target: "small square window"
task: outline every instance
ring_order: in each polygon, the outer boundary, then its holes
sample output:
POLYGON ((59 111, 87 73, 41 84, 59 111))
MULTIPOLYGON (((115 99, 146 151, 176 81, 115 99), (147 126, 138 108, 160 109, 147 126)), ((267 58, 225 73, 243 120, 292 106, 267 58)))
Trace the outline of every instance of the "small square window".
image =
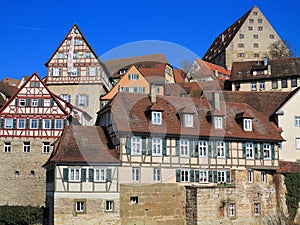
POLYGON ((161 112, 152 112, 152 124, 161 125, 162 123, 162 117, 161 112))
POLYGON ((215 129, 223 129, 223 118, 221 117, 215 117, 214 120, 215 125, 214 123, 215 127, 214 125, 215 129))
POLYGON ((254 58, 259 58, 259 54, 258 53, 254 53, 254 58))
POLYGON ((260 90, 265 90, 265 82, 264 81, 260 81, 260 90))
POLYGON ((180 142, 180 147, 179 145, 180 149, 180 156, 187 157, 190 155, 189 152, 190 151, 189 146, 189 141, 185 139, 181 139, 180 142))
POLYGON ((49 119, 44 119, 43 122, 43 129, 51 129, 51 120, 49 119))
POLYGON ((254 48, 258 48, 259 46, 259 44, 258 43, 254 43, 253 46, 254 48))
POLYGON ((258 39, 258 35, 254 34, 256 35, 253 35, 253 39, 258 39))
POLYGON ((256 91, 257 90, 257 86, 256 82, 252 82, 251 85, 251 89, 252 91, 256 91))
POLYGON ((253 171, 252 170, 248 170, 248 183, 253 183, 253 171))
POLYGON ((263 20, 262 19, 258 19, 258 23, 261 24, 262 24, 263 20))
POLYGON ((229 217, 235 217, 236 211, 236 207, 235 203, 229 203, 229 217))
POLYGON ((132 181, 135 182, 139 182, 140 180, 140 169, 138 168, 132 168, 132 181))
POLYGON ((244 39, 244 34, 239 34, 239 38, 242 39, 244 39))
POLYGON ((114 201, 108 200, 105 202, 105 211, 110 211, 110 212, 114 210, 114 201))
POLYGON ((244 44, 243 43, 239 43, 238 46, 238 48, 244 48, 244 44))
POLYGON ((249 19, 249 23, 252 24, 254 23, 254 20, 253 19, 249 19))
POLYGON ((253 29, 252 25, 251 27, 250 25, 248 28, 249 31, 252 31, 253 29))
POLYGON ((37 129, 38 127, 38 120, 36 119, 32 119, 30 124, 30 128, 33 129, 37 129))
POLYGON ((241 58, 244 58, 244 53, 240 53, 237 55, 241 58))
POLYGON ((138 196, 131 196, 130 199, 130 203, 135 204, 139 203, 138 202, 138 196))
POLYGON ((26 100, 24 99, 20 99, 19 102, 20 107, 21 106, 25 106, 26 104, 26 100))
POLYGON ((3 148, 4 153, 10 153, 11 151, 11 143, 9 142, 4 142, 4 150, 3 148))
POLYGON ((291 86, 293 87, 297 87, 297 78, 292 78, 291 81, 291 86))
POLYGON ((264 171, 262 171, 261 174, 261 182, 263 183, 267 183, 267 173, 264 171))
POLYGON ((259 216, 260 214, 260 209, 261 211, 260 207, 260 203, 254 203, 254 214, 255 216, 259 216))
POLYGON ((271 39, 275 39, 275 36, 273 35, 269 35, 270 40, 271 39))
POLYGON ((38 106, 38 99, 32 99, 31 104, 33 107, 38 106))
POLYGON ((5 128, 13 128, 13 119, 9 118, 5 119, 5 128))
POLYGON ((23 152, 25 153, 29 153, 30 151, 30 142, 23 142, 23 152))
POLYGON ((18 129, 25 129, 25 119, 18 119, 18 129))
POLYGON ((300 138, 296 138, 296 149, 299 150, 300 150, 300 138))
POLYGON ((77 201, 75 201, 75 209, 76 213, 85 213, 86 209, 85 211, 85 201, 81 200, 77 201))
POLYGON ((258 31, 263 31, 263 27, 261 26, 259 26, 258 29, 258 31))
POLYGON ((153 171, 153 181, 158 182, 161 180, 161 170, 158 168, 154 168, 153 171))
POLYGON ((296 127, 300 127, 300 116, 296 116, 294 117, 295 125, 296 127))
POLYGON ((243 123, 244 127, 244 131, 252 131, 252 119, 244 119, 243 123))
POLYGON ((187 115, 184 115, 185 121, 185 126, 188 127, 193 127, 193 115, 189 114, 185 114, 187 115))
POLYGON ((287 88, 287 80, 286 79, 282 79, 281 82, 282 89, 283 88, 287 88))
POLYGON ((63 120, 61 119, 56 119, 55 122, 55 129, 63 129, 63 120))
POLYGON ((69 181, 73 181, 77 182, 81 181, 81 169, 79 168, 70 168, 69 170, 68 179, 69 181))
POLYGON ((101 182, 105 182, 106 180, 106 169, 102 168, 95 168, 94 171, 94 181, 101 182))
POLYGON ((190 172, 189 174, 190 171, 187 169, 182 169, 180 172, 180 181, 183 182, 189 182, 189 180, 190 174, 189 176, 190 172))
POLYGON ((43 142, 42 153, 49 153, 50 151, 50 142, 43 142))
POLYGON ((35 176, 35 171, 33 170, 31 170, 30 173, 31 176, 35 176))
POLYGON ((257 11, 253 11, 252 15, 253 13, 253 16, 257 16, 258 14, 258 12, 257 11))
POLYGON ((273 80, 272 83, 272 89, 278 89, 278 81, 277 80, 273 80))

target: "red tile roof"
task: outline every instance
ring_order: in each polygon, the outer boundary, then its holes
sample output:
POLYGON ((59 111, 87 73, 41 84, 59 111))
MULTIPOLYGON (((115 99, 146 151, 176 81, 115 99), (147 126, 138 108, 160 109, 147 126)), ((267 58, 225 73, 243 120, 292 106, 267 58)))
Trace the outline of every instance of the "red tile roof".
POLYGON ((184 70, 180 69, 175 69, 173 70, 175 83, 184 83, 185 81, 186 72, 184 70))
POLYGON ((266 140, 271 141, 281 141, 283 140, 275 124, 269 122, 268 117, 259 112, 247 104, 227 102, 225 105, 226 109, 224 113, 226 122, 226 130, 215 130, 206 117, 208 112, 212 110, 210 103, 206 100, 187 98, 168 96, 156 96, 156 103, 161 106, 164 110, 162 113, 163 123, 162 125, 152 125, 149 121, 149 115, 146 113, 147 109, 151 104, 150 98, 146 95, 130 93, 118 93, 112 101, 106 106, 111 108, 115 124, 116 129, 119 132, 135 132, 147 134, 156 133, 178 136, 183 135, 209 137, 221 137, 239 139, 266 140), (181 126, 181 122, 178 115, 179 111, 185 107, 189 107, 194 109, 195 117, 194 128, 188 128, 181 126), (253 131, 243 131, 242 127, 235 119, 236 114, 241 112, 246 112, 253 118, 253 131))
POLYGON ((279 167, 280 167, 278 171, 277 169, 277 173, 295 173, 295 172, 299 173, 300 171, 300 162, 283 161, 279 161, 279 167))
POLYGON ((53 163, 84 163, 117 164, 121 164, 116 154, 114 149, 111 149, 107 139, 104 132, 102 128, 93 126, 66 126, 57 146, 47 163, 43 166, 53 163))
MULTIPOLYGON (((208 68, 212 71, 218 71, 219 74, 222 74, 227 76, 230 77, 231 71, 226 69, 227 68, 222 67, 218 65, 203 61, 204 60, 196 59, 199 64, 201 60, 203 62, 204 62, 208 68)), ((225 77, 218 77, 218 79, 223 80, 225 80, 225 77)))

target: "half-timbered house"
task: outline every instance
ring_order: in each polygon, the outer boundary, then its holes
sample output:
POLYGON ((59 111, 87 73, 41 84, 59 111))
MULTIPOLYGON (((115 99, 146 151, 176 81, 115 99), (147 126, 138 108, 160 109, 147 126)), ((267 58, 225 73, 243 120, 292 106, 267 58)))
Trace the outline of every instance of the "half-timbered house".
POLYGON ((112 85, 109 79, 109 74, 104 64, 100 60, 81 32, 76 24, 75 24, 52 55, 46 64, 47 70, 48 71, 45 80, 46 85, 55 93, 75 106, 78 107, 87 112, 95 119, 97 111, 100 109, 100 95, 104 94, 112 88, 112 85))
POLYGON ((41 167, 49 157, 52 143, 61 135, 64 127, 68 124, 80 124, 80 122, 87 124, 91 118, 88 114, 72 106, 51 92, 35 72, 0 110, 0 145, 2 149, 0 158, 1 170, 0 178, 1 182, 0 205, 8 204, 9 205, 44 205, 45 193, 45 175, 44 171, 41 167))

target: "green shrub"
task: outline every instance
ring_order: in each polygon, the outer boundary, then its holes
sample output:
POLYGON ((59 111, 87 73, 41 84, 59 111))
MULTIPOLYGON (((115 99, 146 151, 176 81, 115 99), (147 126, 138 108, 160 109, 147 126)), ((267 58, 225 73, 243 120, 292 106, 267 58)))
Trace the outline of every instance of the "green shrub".
POLYGON ((286 197, 286 201, 290 217, 293 219, 294 219, 297 212, 299 201, 300 203, 300 173, 288 173, 290 174, 285 174, 285 182, 287 189, 286 197))

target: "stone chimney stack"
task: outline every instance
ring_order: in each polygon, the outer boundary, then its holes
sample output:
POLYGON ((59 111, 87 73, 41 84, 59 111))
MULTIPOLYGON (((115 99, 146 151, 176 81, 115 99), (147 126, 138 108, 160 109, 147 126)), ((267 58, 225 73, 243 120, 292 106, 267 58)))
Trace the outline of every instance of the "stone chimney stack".
POLYGON ((156 85, 154 84, 150 84, 150 99, 152 103, 156 103, 156 85))

